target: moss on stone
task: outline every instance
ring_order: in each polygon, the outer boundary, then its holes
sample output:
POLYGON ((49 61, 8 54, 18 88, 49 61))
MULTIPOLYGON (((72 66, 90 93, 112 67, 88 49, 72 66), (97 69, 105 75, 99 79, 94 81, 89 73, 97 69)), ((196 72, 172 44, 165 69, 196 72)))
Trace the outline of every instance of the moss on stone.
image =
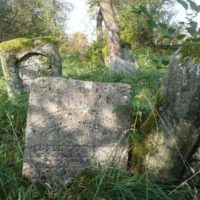
POLYGON ((200 42, 191 42, 188 41, 184 43, 180 49, 180 52, 182 56, 182 57, 186 58, 184 57, 188 57, 190 58, 195 59, 195 61, 199 63, 200 61, 200 42))
POLYGON ((53 42, 57 43, 58 41, 55 37, 49 36, 45 36, 47 37, 43 37, 27 38, 19 38, 15 39, 0 43, 0 52, 14 52, 22 50, 26 50, 34 47, 38 45, 42 45, 49 42, 53 42), (35 42, 37 41, 40 41, 40 43, 35 42))
POLYGON ((146 145, 145 143, 145 139, 144 138, 141 142, 137 143, 134 144, 132 159, 133 166, 131 167, 133 167, 133 171, 142 172, 143 170, 143 165, 142 163, 145 156, 149 151, 149 150, 146 145))
POLYGON ((148 137, 152 134, 154 134, 154 131, 157 124, 157 117, 159 116, 152 113, 151 113, 143 124, 139 131, 141 133, 141 137, 140 140, 135 140, 133 139, 134 146, 132 155, 132 161, 134 166, 133 166, 136 171, 141 172, 145 169, 143 169, 143 163, 142 165, 145 155, 146 157, 146 154, 154 150, 152 146, 152 149, 148 148, 152 145, 148 145, 147 140, 148 142, 148 137))
POLYGON ((153 113, 151 113, 142 125, 139 131, 141 133, 141 137, 140 140, 134 140, 134 136, 132 137, 134 141, 133 142, 134 146, 132 156, 132 160, 134 171, 142 172, 144 170, 143 167, 143 163, 142 165, 145 156, 150 152, 151 152, 155 151, 155 147, 153 145, 149 144, 149 137, 154 134, 156 134, 156 126, 158 126, 159 116, 160 118, 160 114, 159 111, 161 106, 162 108, 165 104, 165 98, 164 87, 161 87, 157 94, 157 99, 155 109, 156 111, 153 113))

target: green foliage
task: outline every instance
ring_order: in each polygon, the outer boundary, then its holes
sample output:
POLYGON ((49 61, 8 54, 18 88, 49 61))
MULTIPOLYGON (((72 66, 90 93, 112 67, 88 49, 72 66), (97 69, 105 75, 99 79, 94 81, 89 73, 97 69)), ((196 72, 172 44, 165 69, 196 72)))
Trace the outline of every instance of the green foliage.
POLYGON ((188 5, 185 1, 181 0, 177 0, 177 2, 183 6, 186 10, 188 9, 188 5))
POLYGON ((151 111, 151 106, 155 105, 158 88, 160 87, 162 80, 163 77, 166 72, 166 68, 157 70, 154 68, 142 68, 144 69, 140 69, 131 77, 130 82, 131 86, 132 84, 132 90, 131 94, 132 98, 131 102, 129 104, 132 112, 132 116, 134 120, 134 124, 135 124, 135 122, 137 127, 141 125, 147 117, 151 111), (148 104, 151 103, 151 105, 148 104))
POLYGON ((66 17, 67 12, 70 8, 68 3, 58 0, 13 0, 0 0, 0 25, 1 29, 0 36, 0 41, 3 41, 19 37, 34 37, 48 35, 64 35, 64 28, 66 17))
POLYGON ((91 60, 92 61, 98 65, 103 65, 104 63, 104 57, 108 56, 106 55, 104 55, 104 48, 106 48, 106 46, 107 46, 105 42, 103 44, 103 41, 100 45, 98 42, 93 42, 90 46, 88 50, 85 55, 85 57, 87 60, 91 60))
MULTIPOLYGON (((156 42, 160 37, 160 33, 154 30, 155 23, 155 19, 161 23, 166 23, 168 24, 173 15, 173 13, 169 11, 168 6, 173 4, 173 2, 168 0, 157 0, 153 1, 143 0, 131 0, 127 1, 118 1, 114 3, 117 11, 117 20, 120 28, 120 32, 122 41, 128 42, 133 48, 133 49, 137 48, 148 47, 155 48, 156 42)), ((171 32, 174 30, 170 29, 169 31, 171 32)))
POLYGON ((177 2, 185 8, 185 10, 191 9, 192 12, 193 13, 187 16, 187 21, 183 22, 180 22, 181 27, 177 26, 178 27, 172 26, 171 26, 167 23, 160 23, 149 11, 146 6, 139 6, 137 12, 142 13, 145 17, 146 15, 146 20, 149 25, 156 30, 158 30, 162 33, 164 38, 167 38, 174 42, 178 43, 178 41, 185 40, 199 41, 200 31, 197 21, 195 21, 200 12, 200 5, 198 5, 192 0, 177 0, 177 2), (181 33, 180 34, 180 29, 182 29, 181 33), (188 33, 184 33, 184 29, 186 32, 188 33))
POLYGON ((102 63, 97 63, 97 60, 93 60, 89 61, 88 59, 84 57, 79 54, 62 54, 63 64, 63 73, 64 77, 69 78, 83 80, 95 81, 100 82, 126 82, 126 76, 123 74, 121 74, 109 73, 108 69, 106 65, 102 63))

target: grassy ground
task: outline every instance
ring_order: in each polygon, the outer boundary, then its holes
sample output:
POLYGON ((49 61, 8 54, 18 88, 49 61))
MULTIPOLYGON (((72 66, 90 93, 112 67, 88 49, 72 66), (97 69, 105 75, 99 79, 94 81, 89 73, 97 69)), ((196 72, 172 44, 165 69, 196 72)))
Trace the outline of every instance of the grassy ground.
MULTIPOLYGON (((15 101, 9 100, 7 96, 4 78, 0 69, 0 200, 50 200, 60 200, 64 199, 73 200, 133 200, 179 200, 194 199, 195 195, 194 187, 184 185, 176 189, 180 182, 166 184, 166 185, 152 183, 148 178, 147 174, 131 174, 125 171, 109 166, 93 166, 79 173, 73 182, 69 184, 60 186, 59 188, 53 188, 47 184, 32 183, 25 179, 21 174, 26 118, 28 97, 24 96, 15 101)), ((119 74, 110 74, 104 65, 99 66, 94 62, 90 62, 81 58, 77 55, 69 55, 62 55, 63 63, 63 70, 65 78, 74 78, 82 80, 86 80, 110 82, 124 82, 132 85, 133 94, 137 102, 137 106, 133 108, 133 115, 139 112, 143 114, 142 121, 149 112, 149 107, 143 99, 139 99, 138 94, 142 91, 154 104, 156 93, 163 77, 166 72, 166 68, 157 68, 150 60, 151 55, 145 54, 139 54, 138 59, 141 69, 132 77, 119 74)))

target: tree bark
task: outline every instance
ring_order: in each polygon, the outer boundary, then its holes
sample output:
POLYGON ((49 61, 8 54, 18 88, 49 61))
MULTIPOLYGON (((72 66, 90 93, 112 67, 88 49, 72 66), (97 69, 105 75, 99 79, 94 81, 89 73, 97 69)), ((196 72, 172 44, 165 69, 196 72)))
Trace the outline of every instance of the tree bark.
POLYGON ((103 35, 102 37, 103 33, 102 30, 103 16, 101 10, 100 8, 97 16, 97 20, 96 18, 97 22, 96 27, 96 38, 97 36, 96 40, 97 38, 97 43, 101 44, 102 43, 103 35))
POLYGON ((121 58, 121 54, 120 37, 120 33, 119 28, 116 22, 115 17, 115 16, 112 4, 112 0, 99 0, 99 3, 103 17, 108 34, 108 39, 110 50, 110 59, 117 58, 121 58))

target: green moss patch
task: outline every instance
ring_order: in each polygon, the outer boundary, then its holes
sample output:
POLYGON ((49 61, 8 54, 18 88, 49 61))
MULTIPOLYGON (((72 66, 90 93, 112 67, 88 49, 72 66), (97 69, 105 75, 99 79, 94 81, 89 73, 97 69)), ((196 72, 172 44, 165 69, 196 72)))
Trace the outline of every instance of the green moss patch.
POLYGON ((49 36, 45 36, 47 37, 43 37, 27 38, 19 38, 15 39, 0 43, 0 52, 14 52, 22 50, 26 50, 34 47, 38 45, 42 45, 49 42, 53 42, 57 43, 58 41, 55 37, 49 36), (33 41, 38 41, 36 40, 40 41, 40 43, 35 42, 33 41))
POLYGON ((139 172, 143 172, 144 171, 143 166, 143 160, 146 155, 150 152, 152 152, 156 150, 155 147, 155 145, 148 143, 150 142, 149 137, 152 135, 156 134, 156 128, 158 125, 160 116, 159 112, 159 108, 164 106, 166 102, 165 101, 165 89, 163 85, 159 90, 157 94, 155 109, 154 113, 150 113, 148 117, 137 131, 131 136, 134 146, 132 154, 132 161, 134 166, 132 167, 134 168, 133 171, 135 170, 139 172))
POLYGON ((184 58, 187 57, 194 59, 195 59, 196 62, 200 63, 200 42, 185 42, 180 49, 180 52, 184 58))

